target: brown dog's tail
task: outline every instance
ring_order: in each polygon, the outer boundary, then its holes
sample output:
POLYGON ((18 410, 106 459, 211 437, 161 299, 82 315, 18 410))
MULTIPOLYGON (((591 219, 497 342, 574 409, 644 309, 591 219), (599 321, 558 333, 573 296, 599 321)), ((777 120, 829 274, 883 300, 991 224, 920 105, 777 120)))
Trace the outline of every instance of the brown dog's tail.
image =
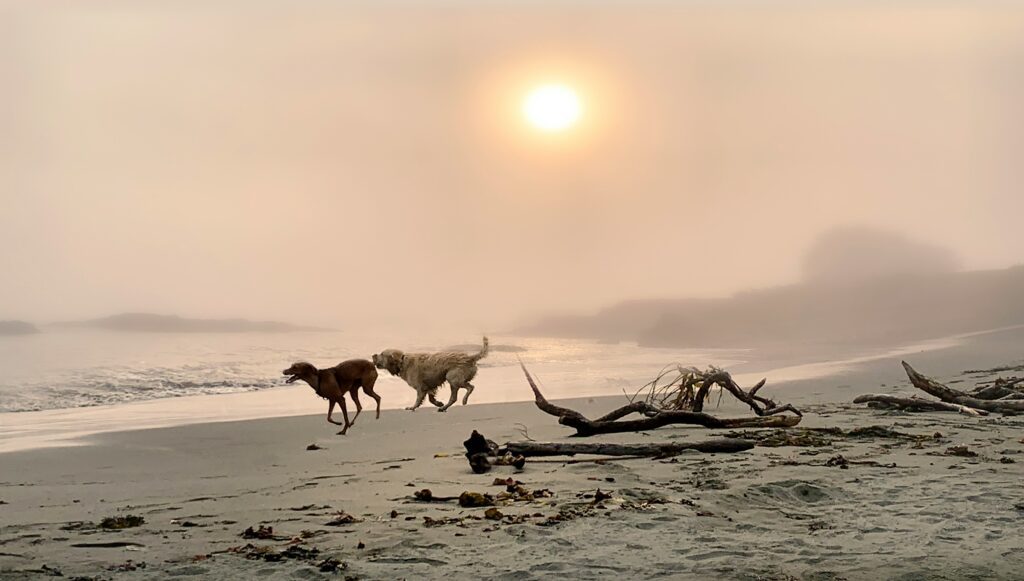
POLYGON ((482 350, 471 358, 473 362, 479 361, 487 356, 489 352, 489 341, 485 335, 483 338, 482 350))

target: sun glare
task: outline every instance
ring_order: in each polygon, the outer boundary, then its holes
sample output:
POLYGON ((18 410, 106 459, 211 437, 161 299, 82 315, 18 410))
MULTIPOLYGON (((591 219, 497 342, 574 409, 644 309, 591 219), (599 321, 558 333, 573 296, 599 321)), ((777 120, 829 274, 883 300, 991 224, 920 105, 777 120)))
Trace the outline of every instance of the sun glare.
POLYGON ((578 122, 582 114, 582 109, 580 101, 575 91, 567 86, 558 84, 551 84, 538 87, 529 92, 523 103, 522 110, 527 121, 537 129, 547 132, 558 132, 566 130, 578 122))

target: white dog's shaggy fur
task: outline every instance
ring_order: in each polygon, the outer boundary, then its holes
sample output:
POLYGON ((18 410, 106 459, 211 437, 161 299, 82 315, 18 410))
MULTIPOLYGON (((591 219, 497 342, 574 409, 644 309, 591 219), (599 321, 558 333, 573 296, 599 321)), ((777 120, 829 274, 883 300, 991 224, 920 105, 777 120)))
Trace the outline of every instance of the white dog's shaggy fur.
POLYGON ((377 368, 386 370, 394 376, 399 376, 418 392, 415 404, 407 409, 414 410, 422 405, 424 398, 428 397, 431 403, 438 407, 438 411, 444 412, 456 402, 459 388, 465 388, 466 392, 463 398, 463 405, 467 404, 469 396, 475 388, 470 382, 475 376, 478 370, 477 362, 488 355, 489 347, 488 338, 484 336, 482 350, 475 354, 453 351, 430 353, 408 353, 395 349, 388 349, 372 356, 372 361, 377 368), (436 391, 446 380, 449 384, 452 393, 449 400, 445 405, 436 399, 436 391))

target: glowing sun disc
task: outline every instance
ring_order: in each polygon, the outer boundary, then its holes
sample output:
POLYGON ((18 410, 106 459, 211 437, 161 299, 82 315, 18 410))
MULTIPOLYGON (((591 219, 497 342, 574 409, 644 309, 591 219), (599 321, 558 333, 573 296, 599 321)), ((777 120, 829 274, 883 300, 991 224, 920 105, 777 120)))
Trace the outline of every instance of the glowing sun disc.
POLYGON ((536 128, 543 131, 554 132, 565 130, 577 123, 582 113, 581 103, 575 91, 564 85, 552 84, 538 87, 532 90, 526 97, 523 103, 522 111, 527 121, 536 128))

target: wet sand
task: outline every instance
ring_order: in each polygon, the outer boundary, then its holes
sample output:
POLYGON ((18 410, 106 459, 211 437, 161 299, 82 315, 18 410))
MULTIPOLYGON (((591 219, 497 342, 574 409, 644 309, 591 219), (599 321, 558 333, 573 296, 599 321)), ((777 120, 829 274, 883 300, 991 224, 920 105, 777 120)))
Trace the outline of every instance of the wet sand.
MULTIPOLYGON (((529 461, 522 472, 501 465, 486 475, 472 474, 463 455, 462 442, 474 428, 497 442, 522 439, 518 423, 536 440, 562 441, 572 433, 528 403, 459 406, 442 415, 427 407, 415 412, 385 411, 378 422, 365 413, 344 438, 319 415, 204 424, 92 435, 80 446, 0 453, 0 578, 36 578, 58 570, 66 577, 117 578, 361 578, 573 578, 794 579, 1018 579, 1024 565, 1019 533, 1024 522, 1024 417, 969 417, 946 413, 910 414, 872 410, 848 403, 861 392, 913 393, 895 358, 867 361, 835 377, 768 385, 763 393, 801 407, 806 416, 800 428, 884 427, 913 437, 846 437, 812 432, 818 446, 759 447, 733 455, 684 454, 675 458, 572 463, 529 461), (506 489, 492 482, 511 476, 532 491, 547 489, 552 495, 500 505, 501 520, 486 519, 484 509, 414 501, 413 492, 428 487, 435 496, 459 496, 464 490, 496 495, 506 489), (143 525, 116 531, 89 526, 118 515, 143 516, 143 525), (272 539, 243 539, 243 530, 273 527, 272 539), (345 566, 326 573, 317 567, 330 557, 345 566), (978 456, 948 455, 948 449, 962 444, 978 456), (342 511, 355 521, 329 525, 342 511), (595 503, 596 489, 612 496, 595 503)), ((963 370, 1022 362, 1024 342, 1020 330, 986 336, 948 349, 905 355, 920 371, 948 381, 964 380, 963 370)), ((691 441, 722 435, 725 431, 681 427, 591 439, 616 442, 691 441)), ((567 405, 594 416, 622 404, 622 398, 567 400, 567 405)), ((740 416, 743 410, 729 403, 715 413, 740 416)))

